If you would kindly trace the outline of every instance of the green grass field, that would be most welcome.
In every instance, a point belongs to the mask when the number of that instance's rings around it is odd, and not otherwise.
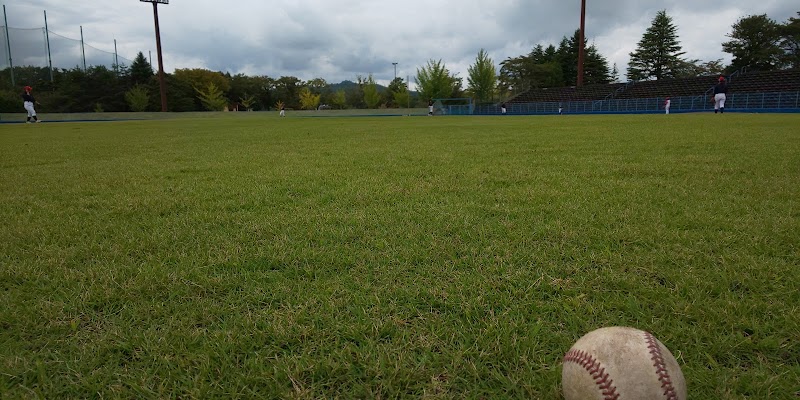
[[[653,332],[679,359],[693,399],[798,398],[800,388],[800,115],[691,114],[687,115],[508,117],[278,118],[273,113],[243,118],[237,115],[152,121],[0,125],[0,393],[2,398],[537,398],[560,399],[561,357],[580,336],[601,326],[625,325]]]

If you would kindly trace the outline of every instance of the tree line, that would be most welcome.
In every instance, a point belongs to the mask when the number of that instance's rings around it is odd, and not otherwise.
[[[557,45],[536,45],[529,54],[508,58],[499,63],[499,70],[484,49],[480,49],[473,64],[469,66],[464,89],[464,79],[451,72],[441,60],[430,60],[416,71],[415,80],[417,91],[410,91],[408,82],[397,77],[386,87],[378,85],[372,75],[355,77],[355,81],[330,84],[321,77],[305,81],[293,76],[280,77],[236,75],[199,68],[176,69],[173,73],[165,74],[168,109],[174,112],[233,109],[244,110],[267,110],[285,107],[290,109],[411,107],[422,106],[430,99],[471,97],[480,103],[499,101],[529,89],[571,86],[576,85],[579,45],[585,49],[584,84],[602,84],[618,82],[620,78],[616,63],[612,67],[593,44],[581,43],[577,29],[570,37],[564,36]],[[703,61],[685,58],[675,25],[666,10],[657,13],[630,56],[626,77],[630,80],[668,79],[727,73],[746,67],[761,70],[800,68],[800,18],[791,17],[784,23],[778,23],[764,14],[742,17],[734,24],[721,50],[732,55],[732,62],[726,66],[719,60]],[[14,67],[14,74],[22,84],[35,86],[37,96],[43,104],[42,111],[52,112],[160,111],[159,82],[152,67],[141,51],[130,66],[76,68],[51,70],[43,67]],[[7,69],[0,72],[0,112],[19,112],[20,88],[11,85]]]
[[[732,56],[731,65],[723,65],[722,59],[706,61],[685,58],[675,25],[666,10],[657,13],[630,56],[626,77],[630,81],[687,78],[706,75],[727,74],[745,67],[765,71],[787,68],[800,68],[800,18],[791,17],[784,23],[778,23],[765,14],[742,17],[736,22],[727,36],[730,40],[721,44],[722,50]],[[579,30],[570,37],[563,37],[558,46],[536,46],[529,54],[507,59],[501,62],[498,90],[501,96],[522,92],[530,89],[572,86],[576,85],[577,75]],[[616,64],[609,68],[607,60],[601,55],[594,45],[584,41],[585,56],[584,67],[584,84],[603,84],[620,82],[619,73]]]

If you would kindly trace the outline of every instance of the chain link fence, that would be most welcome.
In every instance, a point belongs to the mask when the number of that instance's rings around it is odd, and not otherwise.
[[[618,99],[585,101],[553,102],[509,103],[508,114],[534,115],[539,114],[595,114],[618,113],[663,113],[664,98],[657,97],[653,98]],[[800,112],[800,91],[779,92],[736,93],[728,94],[725,107],[726,111],[751,112]],[[672,97],[670,112],[689,112],[714,111],[713,95]],[[483,105],[476,108],[475,114],[488,115],[500,114],[500,108],[496,105]]]

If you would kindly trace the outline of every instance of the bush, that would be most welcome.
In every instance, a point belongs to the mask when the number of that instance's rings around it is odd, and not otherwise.
[[[131,111],[137,112],[141,112],[146,111],[150,100],[149,95],[149,90],[144,86],[138,84],[125,93],[125,99]]]

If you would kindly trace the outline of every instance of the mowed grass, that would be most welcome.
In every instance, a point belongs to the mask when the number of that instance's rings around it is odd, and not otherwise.
[[[624,325],[650,331],[670,349],[682,366],[692,399],[797,398],[800,390],[800,115],[695,115],[510,117],[277,118],[272,114],[257,118],[228,115],[200,119],[0,126],[0,398],[15,398],[560,398],[561,358],[581,335],[603,326]]]

